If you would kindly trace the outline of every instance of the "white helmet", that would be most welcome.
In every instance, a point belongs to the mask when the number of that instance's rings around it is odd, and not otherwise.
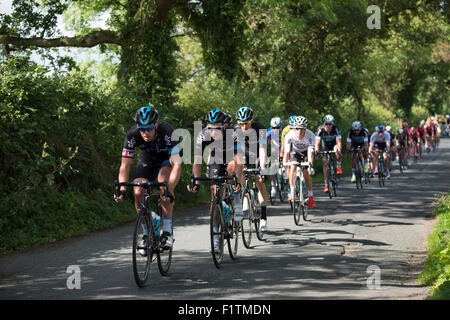
[[[399,134],[403,134],[404,130],[401,128],[398,130]]]
[[[330,123],[334,124],[335,119],[334,118],[332,115],[329,114],[327,115],[323,118],[323,122],[326,123]]]
[[[305,117],[301,116],[297,116],[293,122],[291,126],[291,128],[307,128],[308,122],[308,121]]]
[[[281,127],[281,125],[282,121],[281,121],[280,117],[273,117],[270,122],[271,127],[273,128],[277,128]]]
[[[360,121],[354,121],[352,124],[352,130],[360,130],[362,129],[362,125]]]
[[[390,132],[392,129],[393,128],[389,125],[387,126],[386,127],[386,131]]]

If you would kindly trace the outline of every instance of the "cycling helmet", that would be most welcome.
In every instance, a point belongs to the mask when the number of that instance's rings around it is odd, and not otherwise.
[[[408,127],[408,123],[407,122],[403,122],[402,124],[402,128],[407,128]]]
[[[383,132],[385,129],[384,125],[379,125],[376,127],[376,131],[379,132]]]
[[[227,114],[229,113],[224,113],[224,117],[223,122],[225,124],[232,124],[232,119],[231,115]]]
[[[298,116],[292,115],[291,115],[288,120],[288,125],[291,126],[292,126],[292,124],[296,118]]]
[[[404,130],[401,128],[398,130],[399,134],[403,134]]]
[[[244,106],[237,110],[236,117],[237,121],[243,122],[247,122],[252,120],[253,118],[253,111],[250,107]]]
[[[362,129],[362,125],[360,121],[354,121],[352,124],[352,130],[360,130]]]
[[[209,111],[205,117],[205,122],[209,124],[212,124],[223,123],[225,117],[223,112],[221,110],[217,109],[213,109]]]
[[[281,127],[281,121],[280,117],[275,117],[271,119],[270,124],[272,128],[277,128]]]
[[[297,116],[293,122],[291,127],[294,128],[307,128],[308,122],[308,121],[305,117],[301,116]]]
[[[329,114],[327,115],[323,118],[323,122],[326,124],[329,123],[334,124],[335,119],[334,118],[332,115]]]
[[[386,125],[386,131],[391,132],[392,128],[389,124],[387,127]]]
[[[135,113],[134,119],[135,121],[139,128],[139,126],[144,126],[153,124],[157,122],[158,118],[158,113],[156,109],[152,106],[146,106],[141,108]]]

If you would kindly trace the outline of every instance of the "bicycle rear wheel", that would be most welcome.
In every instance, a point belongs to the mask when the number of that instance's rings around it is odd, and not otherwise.
[[[356,171],[356,183],[357,189],[363,189],[362,177],[363,171],[362,164],[360,159],[357,160]]]
[[[148,277],[150,269],[150,265],[153,260],[153,254],[152,245],[155,241],[153,228],[150,224],[150,218],[148,214],[139,213],[135,225],[133,239],[132,257],[133,269],[133,273],[136,284],[140,287],[144,286]]]
[[[224,231],[225,231],[223,215],[223,209],[220,202],[215,199],[211,207],[210,218],[210,230],[211,252],[212,257],[216,268],[220,268],[221,263],[223,262],[224,250]],[[219,229],[216,231],[214,231],[214,220],[215,215],[219,225],[215,226]],[[217,248],[214,244],[215,239],[219,239]]]
[[[238,249],[239,237],[240,224],[239,222],[231,221],[228,228],[228,235],[227,242],[230,256],[233,260],[237,258]]]
[[[247,190],[247,192],[246,191],[242,198],[243,202],[247,202],[247,206],[246,207],[243,203],[243,208],[247,207],[247,210],[243,212],[243,218],[240,224],[241,228],[242,238],[244,246],[248,249],[251,247],[251,241],[253,229],[253,222],[252,224],[254,214],[253,212],[253,208],[251,204],[251,197]]]
[[[379,159],[378,164],[378,175],[379,185],[380,187],[384,186],[384,168],[383,159]]]

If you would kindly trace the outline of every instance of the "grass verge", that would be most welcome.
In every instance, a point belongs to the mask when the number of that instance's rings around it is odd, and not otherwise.
[[[439,194],[438,199],[435,204],[436,206],[433,214],[437,219],[437,224],[428,238],[427,249],[428,247],[427,258],[425,262],[425,267],[419,279],[419,283],[432,287],[432,294],[426,299],[435,300],[446,300],[450,299],[450,193],[445,194]]]

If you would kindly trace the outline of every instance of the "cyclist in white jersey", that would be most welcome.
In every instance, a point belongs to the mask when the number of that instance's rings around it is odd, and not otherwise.
[[[387,166],[387,150],[390,150],[390,135],[385,129],[383,125],[378,125],[376,128],[376,132],[372,134],[370,139],[369,152],[370,155],[374,150],[374,155],[371,162],[372,166],[371,169],[374,170],[374,173],[377,174],[378,158],[378,152],[383,152],[383,158],[384,166],[386,169],[386,177],[390,179],[390,174],[389,170]]]
[[[286,163],[292,161],[303,162],[307,161],[312,169],[315,140],[315,136],[313,132],[307,129],[308,122],[306,118],[299,116],[292,122],[291,129],[287,134],[285,138],[284,155],[283,162]],[[311,209],[315,207],[314,199],[312,189],[312,181],[309,170],[303,170],[306,186],[308,191],[309,207]],[[290,187],[289,198],[290,202],[293,198],[293,195],[295,188],[294,184],[296,172],[296,165],[292,165],[289,174],[289,181]]]

